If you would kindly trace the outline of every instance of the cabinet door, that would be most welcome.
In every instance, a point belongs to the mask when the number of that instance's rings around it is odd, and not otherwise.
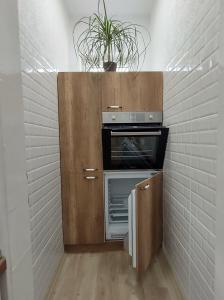
[[[163,110],[163,73],[161,72],[140,72],[138,76],[138,86],[140,93],[140,104],[141,110],[146,111],[156,111],[162,112]]]
[[[101,74],[101,91],[102,107],[102,111],[105,112],[118,112],[122,111],[122,107],[120,89],[120,74],[115,72],[107,72]]]
[[[109,112],[113,111],[118,112],[134,112],[157,111],[163,111],[163,72],[125,72],[123,73],[109,72],[107,73],[101,73],[101,86],[102,108],[104,112]]]
[[[122,111],[133,111],[137,112],[154,111],[162,111],[163,101],[163,74],[160,72],[130,72],[126,73],[120,73],[121,96],[122,102]]]
[[[70,172],[62,174],[62,186],[63,208],[63,217],[64,239],[65,245],[74,245],[95,244],[104,242],[104,219],[103,184],[103,171],[98,171],[93,174],[83,174],[83,172]]]
[[[139,73],[137,72],[130,72],[126,73],[120,73],[121,91],[122,107],[122,111],[130,112],[143,111],[141,107],[140,98],[140,90],[138,86],[138,79]]]
[[[89,244],[103,242],[104,238],[103,195],[103,181],[102,172],[103,168],[102,157],[101,124],[101,109],[99,79],[99,74],[95,73],[59,73],[59,108],[60,130],[61,165],[62,187],[63,211],[64,238],[66,244]]]
[[[98,73],[61,73],[59,76],[59,104],[60,126],[60,136],[62,160],[62,166],[69,170],[74,170],[79,172],[85,169],[95,169],[102,170],[102,149],[101,126],[101,103],[100,98],[99,75]]]
[[[163,220],[162,188],[162,173],[158,173],[158,174],[149,179],[142,182],[136,186],[136,198],[135,202],[136,208],[136,267],[138,274],[141,274],[147,270],[152,261],[153,257],[159,250],[162,244]]]

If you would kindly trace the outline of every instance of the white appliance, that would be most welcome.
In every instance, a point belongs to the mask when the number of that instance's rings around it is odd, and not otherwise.
[[[114,240],[123,239],[129,232],[129,245],[130,251],[134,250],[132,245],[136,244],[134,241],[136,234],[133,230],[135,230],[135,210],[135,200],[134,196],[135,192],[135,185],[148,178],[152,177],[156,172],[152,170],[142,170],[136,171],[104,171],[105,189],[105,210],[106,232],[106,240]]]

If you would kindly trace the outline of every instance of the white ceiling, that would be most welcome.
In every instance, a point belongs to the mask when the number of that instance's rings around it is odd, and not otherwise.
[[[111,16],[143,16],[150,15],[150,9],[152,5],[155,0],[106,0],[107,7],[108,13]],[[98,0],[63,0],[66,2],[69,12],[71,16],[76,17],[88,16],[95,12],[97,12]]]

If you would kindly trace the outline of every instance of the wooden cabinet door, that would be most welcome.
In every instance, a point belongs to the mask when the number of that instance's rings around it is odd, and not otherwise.
[[[120,73],[121,83],[120,82],[121,88],[122,110],[123,111],[143,112],[148,111],[157,111],[162,112],[163,108],[163,74],[160,72],[130,72],[126,73]]]
[[[116,72],[107,72],[101,74],[101,91],[102,107],[102,111],[105,112],[118,112],[122,111],[122,103],[120,89],[121,89],[120,82],[120,74]]]
[[[101,129],[101,108],[99,78],[99,74],[95,73],[60,73],[58,78],[59,98],[60,141],[61,155],[62,196],[63,202],[63,215],[64,239],[66,244],[89,244],[104,242],[103,184],[103,171],[102,152]]]
[[[163,73],[161,72],[116,72],[101,73],[101,86],[102,108],[103,112],[137,112],[154,111],[163,112]]]
[[[60,136],[62,160],[62,166],[70,170],[81,171],[88,168],[102,170],[103,166],[102,161],[101,114],[100,88],[99,83],[99,73],[61,73],[59,76],[59,105],[60,127]]]
[[[152,185],[151,183],[152,189],[152,193],[154,201],[154,220],[153,233],[154,237],[153,244],[153,255],[156,255],[160,250],[162,246],[163,238],[163,174],[161,173],[152,178]]]
[[[139,72],[137,82],[140,94],[140,104],[141,110],[146,111],[156,111],[162,112],[163,110],[163,73],[161,72]]]
[[[140,90],[138,86],[138,79],[139,73],[137,72],[128,72],[126,73],[120,73],[121,97],[120,95],[120,97],[122,101],[122,111],[130,112],[145,111],[141,108],[140,97]]]
[[[95,244],[104,242],[104,219],[103,184],[103,171],[98,171],[93,174],[83,174],[83,172],[74,172],[62,173],[62,186],[63,208],[64,245],[74,245]]]
[[[162,173],[158,173],[158,174],[136,185],[136,267],[138,274],[141,274],[147,270],[152,261],[153,257],[159,250],[162,244],[163,230],[163,202],[162,192],[163,188],[162,183]]]

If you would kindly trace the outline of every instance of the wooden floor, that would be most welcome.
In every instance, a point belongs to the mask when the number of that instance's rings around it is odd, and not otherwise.
[[[129,256],[123,251],[114,251],[112,252],[95,253],[73,254],[65,254],[61,267],[57,275],[54,283],[47,298],[49,300],[147,300],[183,300],[183,299],[176,285],[171,271],[162,252],[155,260],[151,268],[140,282],[136,281],[135,273],[129,263]]]

